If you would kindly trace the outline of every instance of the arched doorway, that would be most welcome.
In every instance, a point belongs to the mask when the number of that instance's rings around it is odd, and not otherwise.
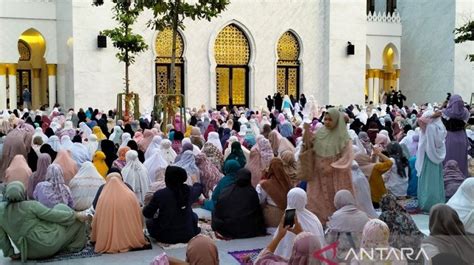
[[[165,28],[163,31],[159,32],[156,38],[155,43],[156,61],[155,59],[156,75],[156,94],[169,94],[168,87],[171,76],[172,39],[172,28]],[[184,79],[184,61],[183,57],[184,49],[184,42],[182,36],[179,31],[177,35],[176,46],[175,75],[175,94],[185,94]]]
[[[400,72],[398,68],[398,52],[396,48],[393,44],[388,44],[385,48],[383,52],[383,64],[384,62],[383,71],[384,69],[383,78],[383,90],[387,93],[393,90],[398,90],[398,81]]]
[[[48,68],[44,57],[46,50],[46,43],[44,37],[36,30],[31,28],[23,32],[18,41],[18,51],[20,56],[17,67],[16,79],[16,98],[18,106],[23,105],[21,106],[25,107],[23,100],[23,92],[27,89],[31,94],[31,108],[38,108],[44,105],[48,104],[49,95],[48,94]]]
[[[300,65],[299,61],[300,47],[299,42],[295,34],[290,31],[286,31],[280,38],[278,42],[277,49],[278,58],[277,65],[277,91],[282,95],[291,95],[296,98],[298,98],[299,92],[299,79],[300,71],[299,73]]]
[[[214,54],[217,65],[216,68],[216,104],[218,109],[224,106],[248,106],[249,98],[249,70],[248,65],[250,57],[250,48],[248,39],[240,28],[234,24],[230,24],[221,30],[215,41],[214,48]]]

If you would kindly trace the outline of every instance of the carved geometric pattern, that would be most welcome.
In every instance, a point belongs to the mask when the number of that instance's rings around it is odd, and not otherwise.
[[[300,49],[298,41],[296,37],[292,32],[288,31],[287,30],[280,38],[278,42],[277,51],[279,60],[288,61],[294,61],[298,60],[299,56]]]
[[[246,92],[246,69],[244,68],[233,68],[232,79],[232,95],[233,105],[245,105],[246,103],[245,90]]]
[[[247,65],[249,61],[250,55],[250,49],[248,41],[245,35],[236,25],[230,24],[220,31],[216,39],[214,47],[214,51],[215,57],[217,64],[234,65]]]
[[[230,76],[229,71],[230,73],[230,68],[222,68],[218,67],[217,69],[216,67],[216,72],[217,100],[217,105],[229,105]]]
[[[278,67],[277,70],[277,92],[281,94],[281,95],[285,95],[286,93],[286,68],[280,67]]]
[[[299,92],[298,81],[299,71],[299,67],[278,66],[277,69],[277,92],[278,92],[282,95],[292,95],[296,98],[297,97]]]
[[[31,52],[29,46],[25,41],[21,40],[19,40],[18,43],[18,49],[20,56],[20,61],[29,61],[31,58]]]
[[[288,68],[288,78],[287,85],[288,83],[287,92],[288,95],[293,95],[296,99],[297,97],[297,96],[298,90],[297,92],[298,86],[297,78],[298,80],[298,69],[296,68]]]
[[[156,38],[155,43],[155,49],[157,56],[157,63],[171,63],[172,51],[172,40],[173,34],[172,29],[168,27],[163,30],[164,31],[159,32]],[[183,38],[179,32],[177,32],[176,47],[176,63],[182,63],[183,59],[182,58],[184,49],[184,45]]]

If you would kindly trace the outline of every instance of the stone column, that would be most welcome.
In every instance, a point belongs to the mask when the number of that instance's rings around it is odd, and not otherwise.
[[[374,99],[374,71],[371,69],[369,69],[368,72],[368,101],[374,101],[374,105],[376,103]]]
[[[17,65],[15,64],[10,64],[8,68],[9,82],[9,93],[10,103],[9,108],[12,109],[16,109],[17,107],[17,82],[16,84],[17,78]]]
[[[6,79],[7,69],[6,65],[2,64],[0,64],[0,110],[3,110],[7,108],[7,93],[6,89],[7,85]]]
[[[374,105],[377,105],[380,101],[380,82],[381,72],[380,70],[372,70],[374,71],[373,76],[374,76],[373,81],[373,97]]]
[[[32,89],[31,93],[32,99],[32,105],[31,109],[35,109],[40,107],[41,93],[41,69],[33,69],[32,72],[33,72]]]
[[[399,87],[400,83],[400,79],[399,81],[400,73],[400,69],[396,69],[396,75],[395,79],[396,77],[396,81],[397,91],[401,90],[400,89],[400,85]]]
[[[48,84],[49,104],[49,108],[52,109],[56,102],[56,65],[52,64],[48,64]]]

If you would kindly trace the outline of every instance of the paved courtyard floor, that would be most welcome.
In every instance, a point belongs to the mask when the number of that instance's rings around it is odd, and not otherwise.
[[[105,254],[98,257],[78,259],[74,259],[63,261],[44,263],[40,263],[47,265],[61,265],[65,264],[70,265],[101,265],[105,264],[124,265],[133,265],[137,264],[148,265],[155,256],[165,251],[154,242],[152,250],[139,251],[135,252],[130,252],[118,254]],[[270,241],[272,237],[269,236],[255,238],[225,241],[217,241],[216,245],[217,245],[219,252],[220,264],[240,264],[227,252],[231,251],[246,250],[260,248],[264,248]],[[412,216],[420,230],[425,234],[429,234],[428,223],[428,215],[420,215],[412,215]],[[166,250],[167,255],[185,260],[186,247]],[[21,264],[21,261],[12,261],[8,258],[4,258],[1,254],[0,261],[0,265],[6,265]],[[207,215],[207,213],[203,211],[199,211],[199,216]],[[38,264],[35,262],[29,262],[26,264]]]

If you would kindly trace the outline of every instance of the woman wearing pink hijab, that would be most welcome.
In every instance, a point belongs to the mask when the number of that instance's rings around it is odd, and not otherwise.
[[[143,135],[143,139],[139,142],[137,142],[139,146],[139,149],[145,152],[152,141],[154,136],[155,136],[153,132],[154,131],[148,130],[150,129],[145,129]]]
[[[78,170],[77,163],[73,160],[71,155],[69,151],[67,150],[60,150],[57,154],[56,158],[52,164],[56,164],[60,165],[64,175],[64,180],[66,184],[67,185],[68,185],[71,179],[77,174]]]
[[[6,169],[5,174],[5,180],[6,184],[7,184],[13,181],[18,181],[22,182],[26,190],[28,189],[29,179],[29,178],[32,174],[32,172],[28,165],[26,160],[24,156],[22,155],[16,155],[11,162],[8,168]]]

